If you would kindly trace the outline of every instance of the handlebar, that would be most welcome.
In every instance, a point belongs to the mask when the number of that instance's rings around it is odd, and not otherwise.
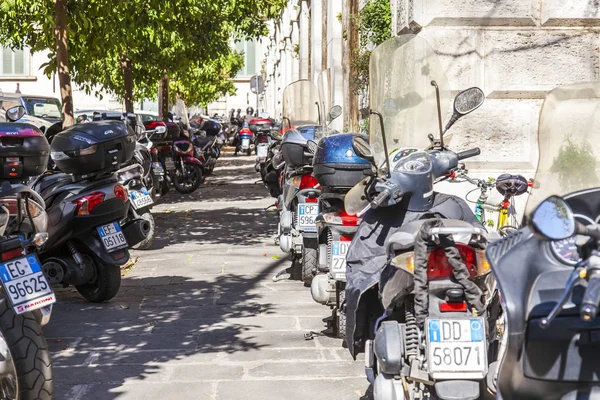
[[[479,156],[481,152],[479,147],[467,150],[457,153],[457,157],[459,161],[460,160],[477,156],[478,154]]]
[[[390,194],[389,190],[385,190],[380,193],[370,202],[371,208],[375,209],[379,207],[386,201]]]
[[[581,320],[589,321],[595,318],[600,304],[600,269],[593,269],[589,271],[588,284],[587,288],[583,297],[580,313]]]

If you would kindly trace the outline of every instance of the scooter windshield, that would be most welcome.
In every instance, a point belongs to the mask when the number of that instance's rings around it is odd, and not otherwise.
[[[451,107],[451,95],[445,74],[434,51],[424,38],[413,35],[403,35],[388,40],[377,47],[372,53],[370,60],[370,110],[382,113],[388,150],[390,152],[401,147],[427,148],[431,143],[427,135],[432,134],[435,138],[439,138],[439,128],[435,87],[431,84],[433,80],[439,86],[442,118],[446,117]],[[383,162],[385,154],[379,116],[370,115],[370,141],[377,164]]]
[[[283,96],[283,121],[282,126],[284,131],[293,128],[297,128],[308,125],[320,125],[320,103],[318,91],[315,85],[311,82],[307,80],[300,80],[290,84],[284,89]]]
[[[317,82],[319,97],[319,104],[320,112],[322,112],[322,117],[320,118],[321,128],[318,134],[318,138],[332,135],[339,132],[329,128],[329,112],[333,105],[333,88],[331,80],[332,76],[332,69],[325,69],[318,75]]]
[[[535,183],[527,203],[526,211],[530,212],[550,195],[562,196],[575,191],[600,187],[600,173],[598,157],[600,153],[600,82],[592,82],[558,87],[550,92],[546,97],[541,110],[538,132],[539,160],[535,176]]]

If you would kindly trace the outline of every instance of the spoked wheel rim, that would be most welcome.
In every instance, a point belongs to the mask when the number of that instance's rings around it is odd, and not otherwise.
[[[5,400],[13,400],[18,398],[19,388],[18,383],[17,370],[7,342],[1,331],[0,333],[0,399]]]
[[[176,178],[178,183],[182,188],[186,189],[190,189],[194,187],[195,183],[199,178],[197,175],[197,170],[192,166],[187,163],[184,167],[186,172],[186,176],[182,175],[184,174],[178,170]]]

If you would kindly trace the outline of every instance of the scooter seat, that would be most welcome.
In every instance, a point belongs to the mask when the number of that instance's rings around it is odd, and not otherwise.
[[[216,140],[216,136],[208,135],[204,137],[197,136],[194,138],[194,142],[195,146],[201,148],[202,150],[203,151],[210,147]]]
[[[50,174],[46,174],[39,177],[31,186],[37,193],[41,195],[45,202],[47,207],[49,207],[58,194],[62,193],[61,188],[72,183],[72,179],[70,175],[63,173],[54,173]]]

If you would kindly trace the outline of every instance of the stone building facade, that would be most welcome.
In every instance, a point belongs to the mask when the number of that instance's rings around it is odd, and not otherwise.
[[[391,0],[393,34],[416,33],[425,38],[438,54],[454,93],[472,86],[482,87],[487,100],[482,107],[455,125],[451,147],[460,150],[476,146],[482,149],[481,156],[469,160],[467,166],[478,177],[493,177],[503,172],[518,173],[531,177],[537,163],[537,130],[540,107],[547,92],[559,85],[600,79],[600,0]],[[342,105],[347,112],[348,77],[345,73],[344,50],[347,41],[343,33],[350,3],[361,0],[291,0],[281,19],[271,25],[271,36],[265,42],[264,53],[267,90],[264,100],[264,107],[278,117],[281,112],[281,94],[286,85],[297,79],[311,79],[314,83],[321,69],[328,67],[334,70],[334,103]],[[468,186],[448,185],[442,190],[458,193],[466,191]],[[348,126],[348,114],[337,122],[336,128],[341,129]]]

